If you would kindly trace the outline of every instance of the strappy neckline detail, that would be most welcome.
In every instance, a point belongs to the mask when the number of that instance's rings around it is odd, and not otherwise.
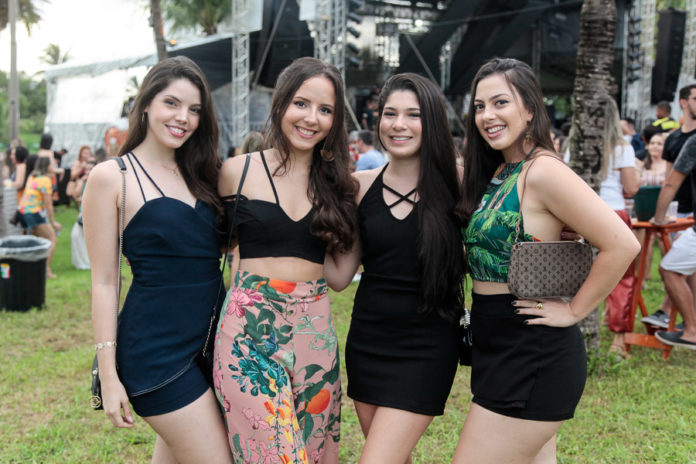
[[[134,165],[132,160],[135,159],[136,162],[141,170],[161,195],[163,197],[167,197],[145,169],[135,154],[131,151],[125,154],[132,168],[141,192],[142,197],[144,202],[148,201],[144,192],[140,179],[138,175],[137,170]]]
[[[390,204],[384,202],[390,211],[394,206],[395,206],[404,201],[409,202],[414,208],[417,203],[419,203],[408,197],[414,196],[417,191],[417,187],[413,189],[405,194],[401,193],[384,183],[383,175],[389,163],[387,163],[381,171],[379,177],[383,189],[385,189],[399,198],[396,201]]]
[[[274,194],[275,199],[275,203],[273,203],[267,200],[259,199],[247,199],[247,201],[254,201],[266,203],[271,204],[275,204],[281,211],[289,220],[295,223],[299,223],[307,219],[312,213],[314,209],[314,204],[312,203],[309,211],[298,220],[293,219],[284,209],[280,204],[279,197],[269,168],[266,160],[265,155],[263,150],[260,151],[260,156],[265,170]]]

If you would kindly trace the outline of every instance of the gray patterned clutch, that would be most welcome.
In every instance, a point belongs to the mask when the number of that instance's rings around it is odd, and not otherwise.
[[[592,265],[593,259],[592,246],[586,242],[572,241],[548,241],[546,242],[518,242],[513,245],[510,256],[510,262],[508,276],[508,285],[511,293],[520,298],[530,299],[551,298],[573,298],[586,279]]]

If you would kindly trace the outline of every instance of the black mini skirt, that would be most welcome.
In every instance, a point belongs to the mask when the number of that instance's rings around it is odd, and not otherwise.
[[[487,409],[505,416],[538,421],[560,421],[572,418],[583,391],[587,375],[587,359],[582,335],[577,325],[564,328],[525,324],[524,320],[531,317],[516,315],[512,303],[516,298],[511,294],[483,295],[474,293],[471,315],[471,327],[473,343],[471,385],[474,402]]]

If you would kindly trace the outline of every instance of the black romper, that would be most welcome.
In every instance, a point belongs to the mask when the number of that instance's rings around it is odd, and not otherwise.
[[[368,190],[358,208],[359,223],[363,252],[362,261],[364,269],[355,298],[351,324],[346,344],[346,365],[348,377],[348,396],[355,400],[379,406],[385,406],[431,416],[443,414],[446,400],[449,394],[458,364],[458,349],[459,329],[456,323],[446,321],[436,314],[425,316],[417,312],[420,291],[418,259],[417,258],[419,234],[417,216],[418,204],[413,202],[414,190],[403,196],[382,183],[384,168]],[[414,204],[413,210],[402,220],[395,218],[389,209],[402,201]],[[390,205],[386,204],[383,197],[383,187],[402,198]]]

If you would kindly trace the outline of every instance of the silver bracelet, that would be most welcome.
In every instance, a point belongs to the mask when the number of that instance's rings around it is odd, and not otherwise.
[[[98,351],[107,348],[116,347],[116,341],[114,340],[115,341],[110,341],[102,342],[95,344],[95,350]]]

